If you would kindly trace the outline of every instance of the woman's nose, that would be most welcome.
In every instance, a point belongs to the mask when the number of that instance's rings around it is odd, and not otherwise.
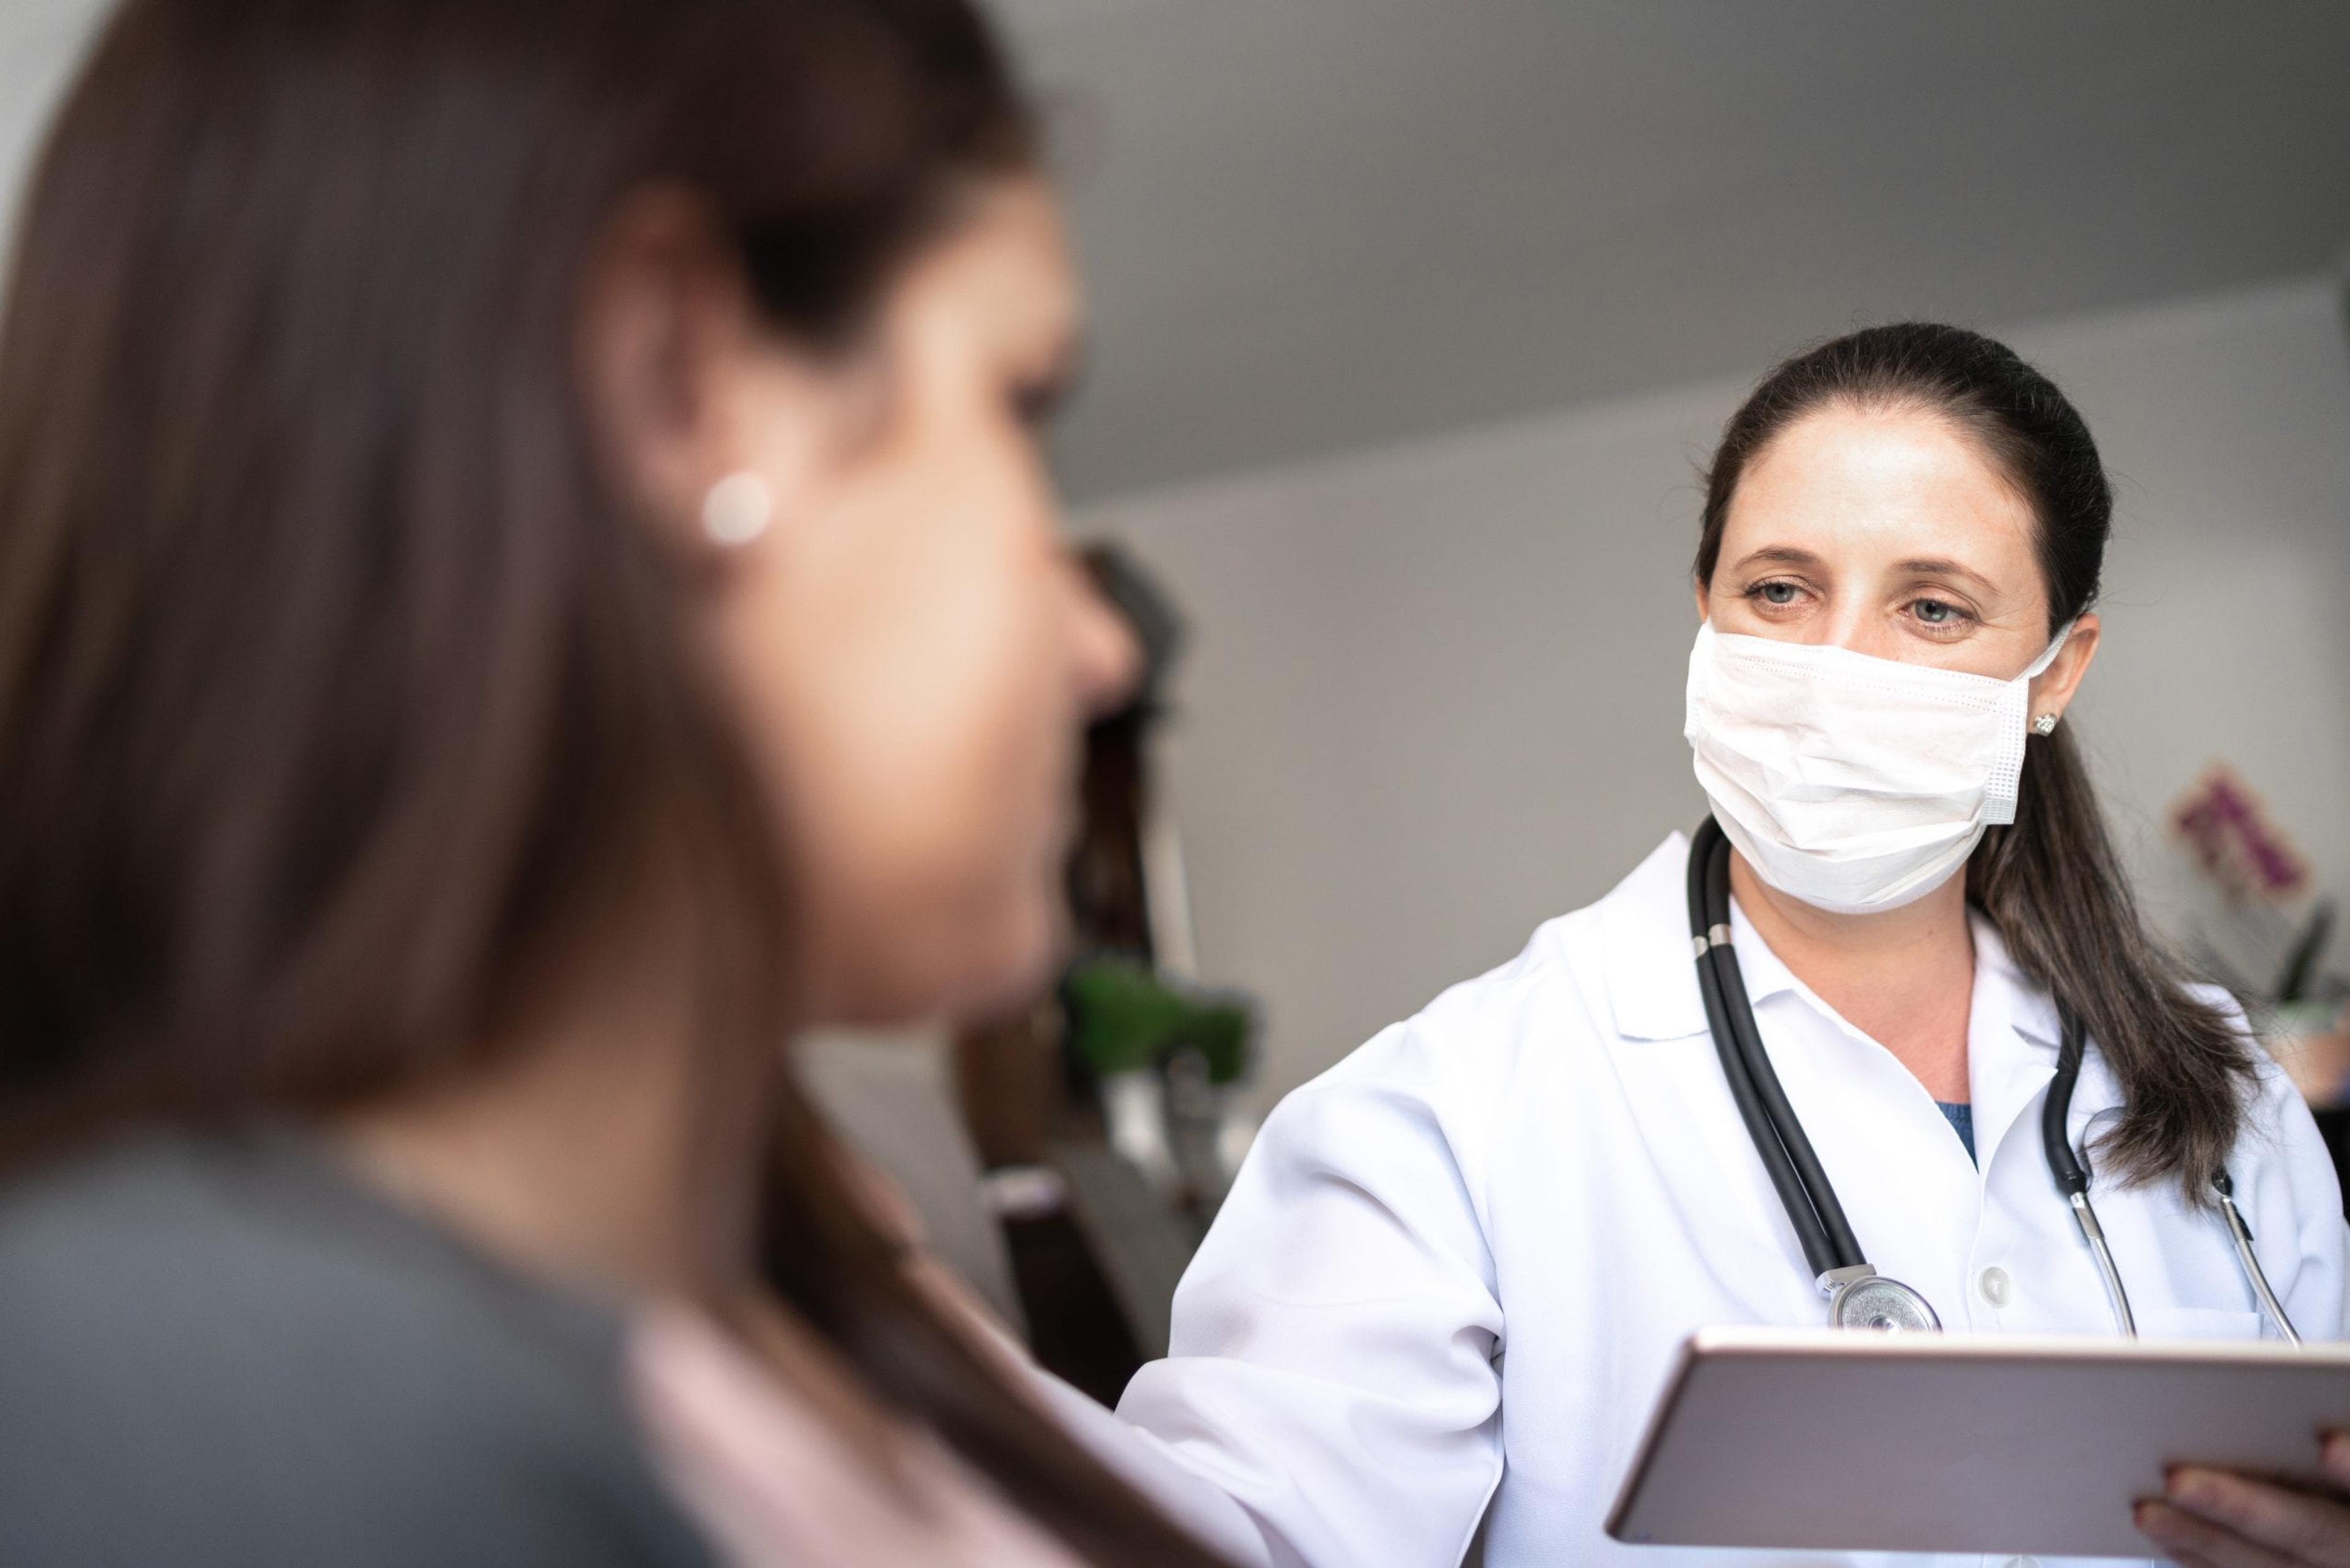
[[[1116,711],[1132,698],[1143,672],[1141,647],[1127,621],[1104,597],[1088,575],[1072,560],[1066,574],[1073,598],[1071,620],[1074,660],[1081,700],[1088,718]]]

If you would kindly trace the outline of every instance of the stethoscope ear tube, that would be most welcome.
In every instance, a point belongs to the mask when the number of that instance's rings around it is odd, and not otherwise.
[[[2117,1327],[2126,1337],[2137,1337],[2134,1315],[2116,1263],[2088,1197],[2090,1171],[2072,1148],[2068,1129],[2069,1111],[2085,1053],[2084,1032],[2077,1015],[2059,1002],[2060,1039],[2056,1069],[2043,1103],[2042,1122],[2044,1154],[2053,1179],[2069,1204],[2111,1299]],[[2252,1236],[2232,1197],[2232,1179],[2223,1168],[2211,1181],[2241,1271],[2262,1309],[2287,1343],[2298,1345],[2302,1340],[2270,1284],[2253,1246]]]
[[[1803,1248],[1817,1285],[1829,1300],[1829,1319],[1835,1326],[1880,1331],[1935,1331],[1941,1325],[1929,1303],[1910,1286],[1877,1274],[1865,1259],[1824,1171],[1787,1100],[1761,1040],[1730,936],[1729,877],[1731,847],[1718,823],[1709,817],[1693,839],[1687,881],[1693,950],[1709,1025],[1728,1085],[1754,1146]]]
[[[1718,824],[1709,815],[1693,840],[1688,870],[1688,898],[1699,983],[1710,1028],[1731,1095],[1773,1186],[1780,1198],[1815,1278],[1825,1282],[1838,1272],[1866,1266],[1843,1213],[1754,1032],[1751,1013],[1743,1005],[1745,990],[1731,945],[1709,934],[1728,926],[1728,842]]]
[[[2126,1338],[2137,1337],[2134,1314],[2117,1267],[2088,1196],[2090,1173],[2071,1147],[2068,1125],[2069,1112],[2084,1055],[2082,1027],[2074,1012],[2059,1001],[2060,1039],[2056,1066],[2042,1107],[2042,1129],[2044,1156],[2052,1179],[2071,1210],[2106,1291],[2119,1331]]]
[[[1711,1036],[1731,1096],[1768,1177],[1781,1200],[1815,1278],[1826,1276],[1842,1265],[1795,1169],[1763,1106],[1742,1055],[1734,1044],[1720,974],[1712,960],[1717,950],[1709,939],[1707,886],[1714,852],[1729,847],[1718,825],[1710,816],[1697,833],[1688,862],[1687,892],[1698,981]]]
[[[1868,1266],[1827,1176],[1786,1096],[1761,1038],[1746,992],[1735,949],[1725,940],[1711,945],[1710,954],[1737,1050],[1743,1060],[1768,1120],[1775,1129],[1824,1229],[1839,1269]],[[1730,922],[1730,844],[1718,823],[1708,817],[1713,843],[1709,857],[1705,912],[1710,930],[1727,931]]]
[[[2043,1105],[2042,1129],[2045,1159],[2057,1188],[2066,1199],[2085,1198],[2089,1187],[2089,1173],[2072,1150],[2067,1125],[2070,1106],[2082,1063],[2084,1050],[2081,1027],[2075,1015],[2060,1002],[2057,1006],[2060,1023],[2060,1040],[2056,1068]]]
[[[2262,1305],[2286,1342],[2297,1345],[2303,1341],[2270,1285],[2253,1246],[2253,1237],[2232,1197],[2232,1180],[2224,1168],[2214,1176],[2213,1184],[2242,1270]]]

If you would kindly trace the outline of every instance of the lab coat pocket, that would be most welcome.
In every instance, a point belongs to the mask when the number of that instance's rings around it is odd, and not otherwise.
[[[2150,1338],[2211,1339],[2258,1339],[2262,1335],[2263,1319],[2258,1311],[2148,1306],[2137,1313],[2138,1330],[2143,1336]]]

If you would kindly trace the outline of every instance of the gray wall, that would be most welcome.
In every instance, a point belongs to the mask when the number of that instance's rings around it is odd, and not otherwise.
[[[1680,688],[1694,613],[1685,578],[1699,498],[1692,472],[1742,388],[1719,383],[1102,505],[1079,526],[1124,537],[1164,576],[1195,625],[1162,764],[1187,844],[1204,976],[1255,989],[1268,1003],[1266,1103],[1450,983],[1508,958],[1536,922],[1601,895],[1662,836],[1700,811],[1679,733]],[[2229,758],[2259,787],[2333,888],[2350,892],[2350,373],[2333,284],[2313,279],[2010,333],[2078,399],[2120,481],[2117,537],[2109,559],[2106,649],[2075,712],[2144,890],[2174,930],[2200,919],[2190,878],[2157,826],[2165,806],[2214,758]]]

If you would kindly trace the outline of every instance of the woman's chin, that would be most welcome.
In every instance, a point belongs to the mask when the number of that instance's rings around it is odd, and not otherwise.
[[[920,1020],[976,1021],[998,1017],[1028,1005],[1051,984],[1066,953],[1066,924],[1055,899],[1023,900],[1020,908],[951,922],[921,921],[927,935],[918,938],[910,933],[916,921],[889,922],[878,941],[857,944],[862,954],[838,953],[833,961],[811,967],[822,978],[806,1000],[807,1023],[855,1027],[896,1026]]]
[[[1055,902],[1009,921],[999,944],[985,961],[972,963],[960,995],[941,1011],[959,1020],[972,1021],[991,1019],[1028,1006],[1052,984],[1067,955],[1067,925]]]

